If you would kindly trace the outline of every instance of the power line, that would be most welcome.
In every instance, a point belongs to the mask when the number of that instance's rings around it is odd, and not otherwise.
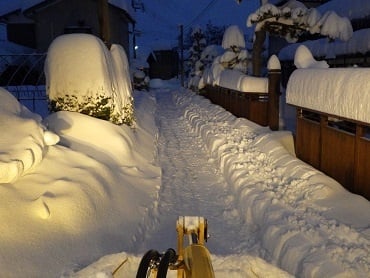
[[[215,4],[217,0],[213,0],[202,10],[201,11],[192,21],[191,19],[191,22],[186,25],[185,28],[186,29],[190,28],[191,25],[197,20],[209,9]]]

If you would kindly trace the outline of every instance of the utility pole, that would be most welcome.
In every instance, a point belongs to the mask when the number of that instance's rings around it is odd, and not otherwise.
[[[98,16],[100,31],[100,36],[103,41],[108,48],[109,50],[111,45],[110,36],[110,26],[109,13],[108,0],[98,0]]]
[[[180,56],[180,74],[181,86],[184,87],[184,52],[184,43],[183,45],[184,37],[183,30],[183,26],[182,24],[178,27],[180,27],[180,36],[179,40]]]

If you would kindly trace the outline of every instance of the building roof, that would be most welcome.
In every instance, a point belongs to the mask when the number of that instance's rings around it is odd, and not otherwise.
[[[40,7],[61,0],[15,0],[11,1],[0,1],[0,16],[2,17],[9,14],[16,12],[26,12],[36,7]],[[134,12],[130,0],[108,0],[108,3],[124,11],[128,16],[131,21],[134,22]]]

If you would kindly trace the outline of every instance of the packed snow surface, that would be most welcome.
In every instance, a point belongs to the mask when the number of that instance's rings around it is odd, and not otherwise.
[[[30,120],[30,112],[18,114],[18,123],[11,126],[19,140],[4,140],[5,133],[0,134],[1,150],[7,145],[17,144],[25,148],[31,143],[27,139],[36,125],[40,131],[46,129],[61,138],[57,144],[44,146],[42,160],[14,181],[0,184],[1,244],[0,270],[5,277],[87,277],[112,277],[111,273],[127,258],[118,277],[134,277],[141,257],[149,248],[163,251],[169,247],[176,248],[175,220],[181,215],[199,215],[208,219],[210,238],[207,245],[212,255],[212,262],[217,277],[289,277],[293,275],[300,277],[366,277],[370,270],[370,216],[363,211],[370,211],[370,203],[363,198],[348,192],[334,180],[295,158],[291,132],[272,132],[245,119],[239,119],[200,96],[179,87],[177,82],[170,83],[157,80],[155,90],[135,93],[137,127],[119,126],[75,112],[60,112],[52,114],[41,122]],[[9,118],[9,110],[0,107],[1,129],[11,130],[9,126],[4,126]],[[9,96],[3,93],[0,104]]]

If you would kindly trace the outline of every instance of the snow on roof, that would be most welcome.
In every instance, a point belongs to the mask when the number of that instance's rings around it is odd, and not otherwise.
[[[325,38],[317,40],[311,41],[307,41],[300,43],[291,44],[285,47],[280,51],[278,56],[280,60],[293,60],[296,49],[301,45],[304,45],[308,47],[315,57],[335,58],[336,56],[348,54],[355,54],[359,53],[364,54],[370,51],[370,29],[362,29],[354,32],[352,37],[347,41],[341,41],[337,40],[332,42]]]
[[[368,16],[370,16],[370,1],[358,0],[332,0],[322,5],[317,8],[321,13],[324,13],[331,10],[335,11],[338,15],[345,17],[348,17],[349,19],[362,18]]]
[[[295,70],[290,77],[287,87],[286,96],[287,103],[297,106],[345,118],[363,122],[370,123],[370,91],[370,68],[333,68],[329,69],[309,68]]]

